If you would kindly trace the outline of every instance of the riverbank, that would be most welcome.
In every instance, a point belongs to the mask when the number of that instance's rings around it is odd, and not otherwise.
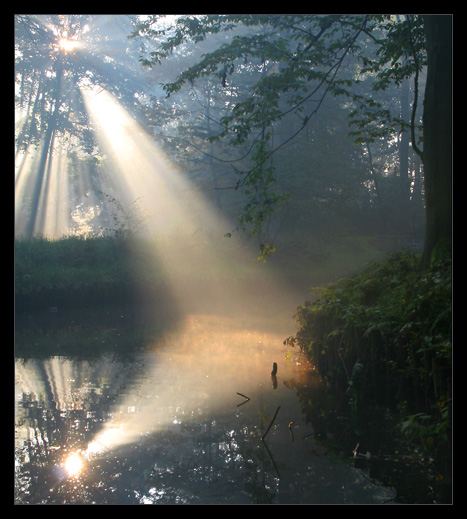
[[[153,293],[162,293],[167,296],[162,270],[143,249],[127,238],[115,236],[82,238],[77,236],[54,240],[38,237],[31,240],[15,240],[15,301],[16,311],[30,311],[50,309],[78,308],[111,302],[116,303],[127,303],[138,294],[149,296]]]
[[[216,238],[207,244],[203,238],[182,236],[167,239],[166,243],[159,238],[157,244],[152,239],[123,234],[104,236],[68,236],[53,241],[41,236],[31,240],[15,239],[15,311],[42,311],[49,308],[78,308],[110,303],[120,304],[168,300],[171,296],[169,287],[175,276],[182,276],[204,288],[206,283],[224,285],[230,283],[252,287],[261,279],[267,285],[271,277],[299,290],[306,298],[309,287],[331,282],[360,270],[370,261],[376,261],[397,245],[397,238],[368,236],[330,236],[327,240],[310,237],[298,240],[295,236],[282,237],[275,253],[265,263],[258,261],[254,243],[245,243],[240,240]],[[183,258],[189,272],[181,271],[177,264],[178,258]],[[169,252],[170,260],[160,257]],[[293,303],[291,313],[296,304],[297,299]],[[209,259],[209,266],[203,259]]]
[[[403,455],[409,455],[427,467],[434,486],[443,494],[450,488],[451,470],[451,432],[452,352],[451,262],[447,260],[434,265],[427,271],[420,271],[420,255],[404,251],[392,255],[385,260],[372,264],[360,273],[316,291],[320,297],[313,303],[305,302],[296,310],[299,329],[296,335],[288,339],[289,344],[299,346],[310,357],[334,398],[342,404],[342,430],[351,443],[369,439],[361,437],[365,420],[376,413],[386,417],[392,428],[393,444],[405,445]],[[378,445],[373,443],[372,448],[378,450]]]
[[[310,357],[315,369],[310,371],[310,380],[294,387],[303,406],[303,413],[312,424],[317,439],[337,444],[340,453],[350,457],[358,444],[356,461],[371,465],[370,476],[385,482],[386,486],[405,490],[398,502],[450,502],[451,398],[451,263],[443,262],[424,273],[418,268],[420,255],[406,251],[380,258],[385,252],[368,238],[349,240],[330,242],[328,250],[319,249],[323,258],[311,257],[307,249],[300,256],[296,246],[288,262],[286,251],[264,264],[255,262],[251,255],[238,262],[232,260],[230,254],[231,241],[217,242],[208,267],[203,261],[196,261],[196,247],[206,247],[200,240],[179,240],[173,259],[180,255],[189,258],[189,273],[177,268],[169,274],[155,253],[154,244],[126,236],[88,238],[70,237],[54,241],[41,238],[15,242],[16,353],[25,358],[64,355],[91,357],[99,353],[111,351],[125,357],[143,349],[172,328],[187,311],[179,312],[170,284],[176,278],[186,300],[192,297],[197,310],[221,312],[219,301],[208,292],[213,286],[228,294],[238,294],[227,304],[225,314],[238,320],[244,315],[260,319],[262,314],[278,322],[278,300],[282,305],[286,296],[281,287],[300,282],[307,293],[308,287],[323,282],[324,288],[312,289],[313,303],[305,302],[297,310],[298,333],[287,341],[298,346]],[[361,273],[330,284],[325,283],[356,271]],[[284,284],[271,292],[271,281],[280,279]],[[294,291],[290,317],[298,299]],[[370,257],[374,262],[363,269]],[[366,452],[372,453],[368,464]],[[266,330],[272,332],[269,321]]]

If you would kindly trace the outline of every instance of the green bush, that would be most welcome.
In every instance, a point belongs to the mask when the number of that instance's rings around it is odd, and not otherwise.
[[[16,306],[19,310],[25,305],[29,308],[47,305],[54,306],[57,300],[62,304],[66,302],[76,305],[98,302],[111,301],[115,298],[126,298],[130,292],[143,285],[149,289],[158,287],[163,281],[162,269],[153,258],[149,259],[143,243],[136,243],[134,239],[122,236],[111,236],[87,237],[72,236],[53,241],[42,237],[37,237],[31,240],[15,240],[15,286]]]
[[[420,269],[420,255],[407,251],[401,251],[378,263],[374,263],[352,278],[342,280],[319,290],[319,299],[313,303],[306,302],[297,309],[298,333],[287,340],[293,345],[298,345],[309,354],[321,375],[338,390],[358,395],[359,402],[369,402],[398,411],[404,424],[403,432],[413,440],[420,431],[424,431],[423,447],[427,447],[426,438],[431,438],[433,449],[447,441],[446,436],[439,432],[447,430],[450,418],[451,380],[451,344],[452,322],[451,294],[452,288],[450,259],[439,262],[426,271]]]

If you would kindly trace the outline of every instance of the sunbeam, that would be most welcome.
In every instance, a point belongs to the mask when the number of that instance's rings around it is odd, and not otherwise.
[[[222,305],[243,305],[247,294],[238,292],[239,278],[246,269],[254,269],[255,253],[237,236],[229,239],[224,235],[233,226],[170,161],[154,142],[111,94],[102,88],[96,89],[83,88],[82,92],[88,112],[112,171],[113,189],[110,194],[127,208],[136,200],[147,217],[148,236],[152,244],[154,257],[161,262],[170,280],[171,289],[180,306],[188,311],[202,311],[208,305],[217,309]],[[264,290],[259,283],[256,290]],[[258,281],[263,276],[258,272]],[[256,289],[250,286],[250,293]],[[268,281],[270,289],[273,284]]]
[[[283,335],[271,333],[266,335],[245,326],[247,322],[259,322],[264,315],[264,302],[276,299],[282,303],[297,300],[280,281],[264,274],[264,266],[254,262],[255,254],[237,235],[233,238],[223,237],[231,225],[179,171],[116,99],[104,89],[81,88],[85,105],[112,175],[112,190],[108,193],[127,209],[134,200],[139,200],[148,218],[146,229],[154,261],[161,263],[182,316],[179,326],[172,334],[157,338],[154,344],[154,357],[145,361],[146,379],[140,390],[141,398],[136,402],[133,395],[127,399],[124,395],[118,399],[121,412],[108,422],[87,446],[85,458],[137,441],[142,435],[176,425],[181,411],[185,418],[194,413],[205,413],[205,407],[218,409],[235,399],[239,389],[247,393],[261,372],[268,374],[274,360],[267,352],[277,351],[273,344],[282,346]],[[247,286],[242,278],[246,268],[249,272]],[[276,318],[275,323],[284,334],[285,329]]]
[[[38,165],[41,159],[41,152],[31,149],[20,153],[17,158],[15,177],[15,221],[16,233],[19,237],[24,233],[28,225],[28,220],[33,217],[32,234],[41,235],[54,239],[58,238],[69,232],[70,221],[69,217],[70,211],[70,194],[69,177],[67,173],[67,155],[62,142],[58,139],[54,139],[52,148],[42,152],[47,153],[43,177],[38,180],[39,170]],[[26,216],[34,196],[38,197],[37,209],[32,216]],[[38,184],[38,193],[34,194],[34,187]]]
[[[156,237],[170,235],[181,229],[188,235],[202,231],[207,236],[211,231],[221,236],[230,228],[225,224],[220,214],[213,214],[213,210],[199,192],[188,182],[139,125],[109,92],[101,88],[82,88],[86,106],[103,150],[112,166],[113,175],[117,180],[120,191],[117,196],[126,198],[130,202],[136,199],[141,199],[143,205],[152,218]]]

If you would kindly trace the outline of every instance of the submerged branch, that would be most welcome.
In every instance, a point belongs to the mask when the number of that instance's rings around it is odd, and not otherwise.
[[[279,406],[276,411],[274,416],[272,419],[270,424],[262,438],[263,443],[265,438],[272,426],[275,420],[280,409],[280,406]]]
[[[246,399],[245,401],[237,405],[237,407],[238,407],[245,404],[246,403],[251,399],[245,395],[242,394],[238,392],[236,393],[240,396],[241,396]]]
[[[264,439],[262,439],[263,441],[263,443],[270,457],[272,463],[276,472],[278,477],[280,478],[280,474],[272,454]]]
[[[279,406],[276,411],[265,433],[262,437],[261,439],[269,455],[278,477],[280,478],[280,474],[276,465],[273,457],[265,440],[266,436],[271,428],[276,418],[280,408],[280,406]]]

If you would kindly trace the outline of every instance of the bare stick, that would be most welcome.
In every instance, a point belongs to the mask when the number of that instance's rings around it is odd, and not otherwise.
[[[264,441],[264,440],[269,431],[273,424],[279,411],[280,407],[280,405],[277,409],[275,414],[268,428],[262,438],[263,443]]]
[[[263,440],[263,444],[265,447],[272,462],[274,468],[279,478],[281,477],[274,459],[272,454],[266,442],[262,439]]]
[[[241,396],[246,399],[245,401],[237,405],[237,407],[238,407],[246,403],[251,399],[245,395],[242,394],[238,392],[236,393],[240,396]]]

